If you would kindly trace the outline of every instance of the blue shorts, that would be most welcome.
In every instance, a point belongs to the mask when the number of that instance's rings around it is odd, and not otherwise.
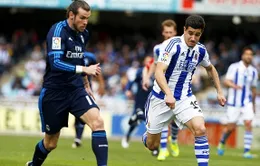
[[[90,109],[94,107],[95,107],[99,109],[94,100],[88,94],[85,90],[84,88],[79,88],[71,91],[53,90],[43,88],[40,95],[39,100],[38,107],[39,105],[40,114],[42,125],[42,132],[46,132],[48,134],[54,134],[60,131],[62,127],[68,127],[68,121],[69,113],[73,114],[76,118],[79,118],[86,112]]]

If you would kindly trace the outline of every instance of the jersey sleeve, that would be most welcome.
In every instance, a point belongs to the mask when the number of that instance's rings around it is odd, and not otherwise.
[[[157,45],[153,48],[153,53],[154,61],[155,65],[157,63],[160,51],[159,45]]]
[[[165,43],[164,41],[160,47],[159,55],[158,60],[158,62],[165,63],[163,64],[169,65],[174,54],[176,53],[177,49],[177,41],[176,39],[172,39],[170,40],[166,40]]]
[[[97,60],[95,54],[94,54],[90,52],[85,51],[87,52],[84,52],[84,66],[87,66],[97,64]]]
[[[72,72],[76,72],[76,66],[63,61],[62,62],[62,58],[65,54],[66,48],[66,42],[64,34],[62,32],[62,26],[59,22],[57,25],[52,27],[49,32],[47,36],[47,50],[48,60],[50,64],[52,72],[53,71],[59,71]]]
[[[211,64],[209,57],[209,55],[206,49],[205,50],[205,54],[201,62],[200,63],[201,66],[206,67],[210,66]]]
[[[226,74],[225,79],[230,80],[234,80],[236,71],[235,65],[233,64],[231,65],[230,65],[228,69]]]
[[[256,69],[253,71],[253,78],[252,83],[252,87],[257,87],[258,75],[258,73]]]

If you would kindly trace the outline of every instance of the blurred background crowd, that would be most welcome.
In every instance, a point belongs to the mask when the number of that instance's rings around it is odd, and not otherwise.
[[[94,10],[88,27],[91,37],[87,49],[90,52],[94,53],[101,65],[106,87],[106,97],[125,98],[124,91],[128,80],[134,79],[136,70],[142,66],[143,59],[147,56],[153,56],[153,47],[158,43],[162,42],[160,24],[164,19],[170,18],[176,21],[178,28],[178,35],[182,35],[184,22],[188,14],[154,13],[115,12],[97,11]],[[46,46],[45,39],[47,32],[51,25],[58,21],[65,19],[65,10],[57,10],[31,9],[27,11],[23,9],[4,8],[1,12],[7,14],[7,17],[0,16],[4,24],[8,25],[12,22],[17,22],[10,27],[0,27],[0,94],[2,97],[15,98],[21,98],[33,96],[38,96],[41,89],[41,84],[45,69]],[[230,64],[240,60],[241,49],[245,46],[250,46],[255,50],[254,63],[260,74],[260,35],[256,28],[259,27],[260,17],[241,17],[243,23],[234,22],[234,17],[230,16],[203,15],[206,21],[206,28],[201,40],[208,50],[211,62],[217,69],[221,78],[223,78]],[[193,92],[203,94],[205,102],[213,102],[214,94],[207,90],[212,87],[203,68],[199,68],[194,75],[193,82]]]

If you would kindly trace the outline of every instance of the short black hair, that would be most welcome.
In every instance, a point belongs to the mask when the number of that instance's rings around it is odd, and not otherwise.
[[[205,22],[203,18],[204,17],[202,17],[199,15],[191,15],[186,19],[185,24],[185,28],[187,29],[189,27],[196,29],[201,29],[203,33],[205,26]]]
[[[78,13],[78,9],[81,8],[87,11],[90,11],[91,9],[89,5],[86,1],[82,0],[71,0],[73,1],[67,9],[66,15],[67,19],[69,16],[69,12],[72,11],[73,13],[73,14],[77,15]]]
[[[254,56],[254,54],[255,54],[253,49],[251,49],[253,48],[249,46],[245,46],[242,50],[242,54],[246,53],[244,52],[248,50],[252,52]]]

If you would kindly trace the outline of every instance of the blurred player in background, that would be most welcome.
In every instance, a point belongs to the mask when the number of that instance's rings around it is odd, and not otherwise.
[[[123,137],[121,144],[123,148],[127,148],[129,147],[129,143],[130,137],[134,129],[143,121],[145,121],[144,110],[146,100],[152,88],[152,86],[148,87],[148,90],[144,90],[142,87],[142,74],[143,70],[146,66],[148,67],[152,58],[152,57],[149,56],[145,57],[145,58],[143,63],[144,67],[141,67],[137,70],[135,78],[133,81],[129,81],[127,84],[125,93],[127,97],[131,99],[134,95],[134,109],[132,114],[130,118],[128,123],[129,125],[130,126],[128,131],[127,132],[125,137]],[[132,89],[132,88],[135,83],[137,85],[137,89],[135,94],[133,94]]]
[[[74,141],[72,145],[72,148],[77,148],[81,146],[82,144],[82,136],[84,131],[85,123],[83,122],[78,118],[77,119],[76,117],[74,126],[75,128],[75,136]],[[85,66],[89,66],[92,65],[97,64],[97,60],[95,55],[93,53],[89,52],[85,52],[84,55],[84,62]],[[96,77],[94,77],[94,79],[96,78],[98,82],[99,85],[98,90],[98,94],[101,98],[104,95],[105,91],[105,86],[104,79],[102,74],[100,74]],[[90,87],[91,85],[91,79],[90,75],[88,78],[89,79]]]
[[[149,96],[147,101],[145,110],[146,116],[146,122],[147,130],[144,134],[142,139],[144,144],[148,149],[153,150],[158,148],[160,143],[162,129],[174,119],[175,123],[181,128],[187,126],[193,134],[195,138],[195,153],[197,160],[198,166],[208,166],[209,154],[209,146],[206,134],[205,122],[202,111],[197,102],[196,97],[192,94],[191,85],[192,76],[198,65],[202,65],[206,69],[209,76],[212,80],[217,91],[217,98],[220,105],[224,106],[226,100],[223,94],[219,79],[218,74],[214,66],[210,62],[208,53],[204,45],[200,44],[199,40],[205,28],[205,21],[200,15],[191,15],[185,20],[184,33],[182,36],[173,37],[163,42],[161,47],[158,60],[155,71],[155,80],[152,92]]]
[[[107,166],[108,150],[108,144],[103,120],[100,114],[99,109],[95,102],[91,93],[91,89],[88,80],[87,75],[97,76],[101,73],[101,69],[98,64],[87,67],[84,64],[84,55],[86,43],[89,39],[89,34],[86,28],[91,12],[90,7],[84,0],[78,0],[71,3],[67,10],[67,19],[54,24],[50,29],[47,35],[47,46],[46,69],[44,77],[43,86],[39,99],[39,107],[42,125],[42,131],[45,132],[44,139],[42,140],[36,145],[32,161],[27,162],[26,166],[41,166],[49,153],[57,147],[61,128],[68,126],[68,117],[69,113],[73,114],[76,118],[79,118],[91,128],[92,132],[92,149],[96,157],[97,163],[98,166]]]
[[[244,121],[245,128],[244,141],[244,152],[243,156],[246,158],[251,158],[253,157],[250,151],[253,137],[252,132],[252,121],[254,117],[256,106],[255,108],[256,89],[258,77],[258,73],[256,68],[252,66],[253,54],[253,50],[249,47],[245,47],[242,52],[242,60],[238,62],[231,64],[229,67],[226,75],[225,84],[228,88],[227,113],[227,126],[225,127],[223,135],[218,146],[218,155],[224,155],[224,146],[228,138],[236,126],[236,124],[241,117]]]
[[[177,142],[178,127],[173,120],[172,122],[169,126],[165,126],[162,131],[160,145],[159,155],[157,157],[158,160],[162,161],[166,159],[169,155],[169,152],[167,148],[167,142],[169,142],[172,156],[177,157],[179,154],[179,148]],[[162,46],[162,43],[160,43],[155,46],[153,50],[154,54],[154,59],[152,60],[150,70],[146,70],[149,69],[146,67],[143,72],[143,89],[147,90],[147,87],[150,86],[150,79],[153,74],[154,73],[156,64],[158,60],[160,50],[160,46]],[[175,22],[175,21],[169,19],[164,21],[163,21],[161,25],[162,29],[162,35],[164,39],[164,41],[172,37],[176,36],[177,32],[177,26]],[[167,141],[168,134],[168,130],[171,129],[171,135]],[[158,150],[157,149],[152,152],[153,156],[154,155],[158,154]]]

